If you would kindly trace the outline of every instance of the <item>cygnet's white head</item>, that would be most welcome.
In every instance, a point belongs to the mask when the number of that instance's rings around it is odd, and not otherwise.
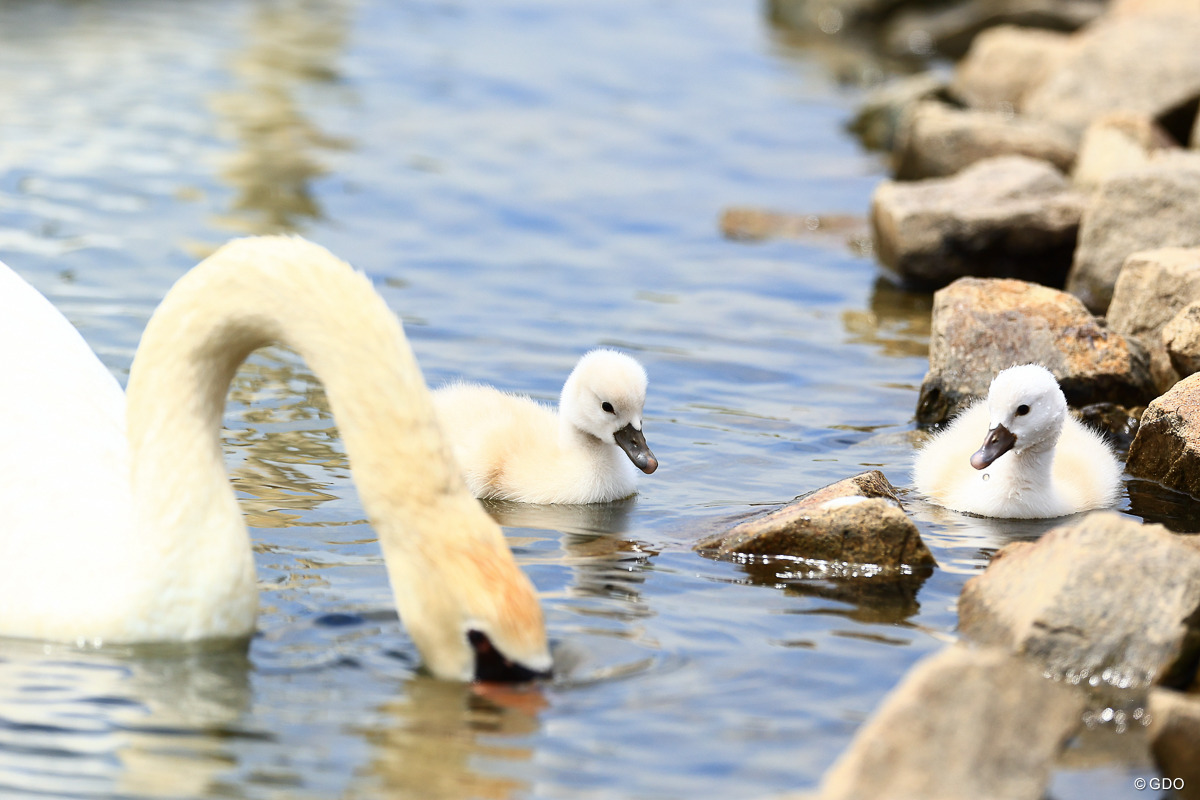
[[[981,448],[971,456],[971,466],[980,470],[987,468],[999,457],[1011,450],[1018,455],[1026,451],[1044,451],[1054,447],[1063,428],[1067,413],[1067,403],[1055,377],[1047,368],[1037,364],[1028,364],[1009,368],[997,374],[990,387],[987,401],[990,417],[990,429]]]
[[[644,368],[633,357],[611,350],[593,350],[583,356],[565,382],[560,399],[559,412],[563,424],[603,442],[620,447],[638,469],[648,474],[656,470],[658,462],[646,444],[642,429],[642,417],[648,380]]]

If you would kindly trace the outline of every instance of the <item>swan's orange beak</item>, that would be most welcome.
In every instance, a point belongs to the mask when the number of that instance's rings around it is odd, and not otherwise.
[[[615,442],[641,471],[647,474],[653,473],[658,468],[658,462],[654,455],[647,445],[642,431],[634,428],[632,423],[614,433]]]
[[[1012,449],[1017,441],[1016,436],[1003,425],[998,425],[989,431],[981,448],[971,456],[970,463],[978,471],[986,468],[1002,455]]]

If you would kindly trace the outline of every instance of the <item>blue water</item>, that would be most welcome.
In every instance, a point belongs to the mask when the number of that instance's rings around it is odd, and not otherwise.
[[[885,167],[843,131],[862,88],[839,80],[826,50],[794,46],[767,26],[758,2],[707,0],[596,3],[319,0],[81,3],[53,0],[0,5],[0,256],[60,306],[123,382],[148,315],[174,280],[218,244],[241,233],[299,231],[364,270],[400,316],[431,386],[462,376],[552,401],[579,354],[601,344],[634,352],[650,373],[646,437],[662,464],[634,501],[596,510],[490,505],[541,594],[560,671],[554,683],[531,692],[488,692],[427,679],[393,609],[380,554],[364,515],[319,384],[290,352],[259,352],[236,378],[226,415],[226,458],[252,527],[263,597],[259,631],[247,653],[111,648],[96,652],[9,642],[0,653],[0,792],[3,796],[260,798],[405,797],[757,797],[812,787],[911,663],[955,638],[955,597],[998,545],[1037,534],[1038,526],[984,525],[913,502],[910,507],[941,566],[908,601],[864,601],[823,582],[753,572],[693,554],[695,540],[752,512],[871,467],[907,486],[917,388],[927,367],[929,298],[890,289],[875,264],[834,238],[746,244],[723,239],[716,220],[731,205],[862,216]],[[1060,771],[1055,797],[1132,796],[1133,765]]]

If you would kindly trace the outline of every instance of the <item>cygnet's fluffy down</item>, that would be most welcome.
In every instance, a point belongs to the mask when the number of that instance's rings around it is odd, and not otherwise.
[[[469,487],[476,497],[544,504],[582,504],[613,501],[635,493],[637,469],[649,475],[659,464],[645,442],[641,423],[648,377],[640,364],[628,355],[602,348],[583,355],[563,386],[558,412],[527,397],[506,393],[485,385],[457,383],[433,393],[438,418]]]
[[[999,518],[1050,518],[1113,505],[1120,491],[1122,466],[1102,436],[1069,415],[1065,398],[1053,374],[1040,364],[1014,366],[997,374],[990,387],[988,397],[967,408],[917,453],[914,472],[915,487],[935,503],[957,511]]]

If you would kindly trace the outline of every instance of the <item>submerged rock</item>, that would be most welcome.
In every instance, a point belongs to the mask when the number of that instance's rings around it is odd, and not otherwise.
[[[1159,525],[1145,525],[1114,512],[1093,512],[1076,522],[1051,530],[1036,542],[1018,542],[1000,549],[983,573],[967,581],[959,600],[959,630],[972,641],[1005,648],[1032,657],[1051,675],[1074,682],[1102,684],[1119,688],[1188,684],[1195,676],[1200,650],[1200,551]]]
[[[1170,247],[1133,253],[1125,261],[1116,280],[1107,316],[1110,328],[1126,336],[1135,337],[1144,344],[1150,357],[1151,372],[1159,392],[1168,390],[1183,373],[1173,364],[1164,339],[1165,329],[1185,307],[1194,302],[1200,302],[1200,247],[1186,248]]]
[[[1182,782],[1182,788],[1176,788],[1176,796],[1182,800],[1195,800],[1200,797],[1200,696],[1183,694],[1167,690],[1155,690],[1150,694],[1148,710],[1151,717],[1152,752],[1162,775]]]
[[[1077,298],[1056,289],[1016,280],[964,278],[935,293],[930,343],[930,368],[922,384],[916,414],[919,424],[942,423],[976,398],[985,397],[994,375],[1015,364],[1041,363],[1054,373],[1070,405],[1081,406],[1103,401],[1129,406],[1144,404],[1155,395],[1145,352],[1141,344],[1112,331],[1086,310]]]
[[[1069,188],[1063,175],[1050,164],[1021,156],[1006,156],[980,161],[952,177],[907,183],[884,181],[873,194],[871,220],[879,260],[910,283],[928,287],[942,286],[963,275],[1021,278],[1061,286],[1070,263],[1086,198]]]
[[[1021,111],[1025,94],[1036,85],[1069,54],[1070,36],[1059,32],[1003,25],[981,32],[973,41],[969,51],[958,65],[947,91],[951,96],[970,108],[1011,113]]]
[[[696,550],[718,557],[735,555],[784,556],[819,561],[879,565],[884,567],[931,566],[936,563],[914,524],[904,512],[894,488],[880,471],[872,470],[835,483],[800,497],[783,508],[741,523],[728,531],[706,538],[695,546]]]
[[[1181,152],[1155,157],[1147,167],[1117,174],[1104,182],[1093,194],[1080,222],[1077,247],[1066,285],[1067,290],[1079,297],[1093,313],[1102,314],[1108,309],[1119,274],[1127,258],[1140,251],[1167,247],[1191,247],[1200,245],[1200,153]]]
[[[897,178],[907,180],[952,175],[977,162],[998,156],[1018,155],[1048,162],[1063,172],[1070,170],[1075,158],[1075,144],[1058,128],[1052,125],[999,112],[955,109],[939,102],[928,101],[917,104],[902,131],[895,156],[895,173]]]
[[[1159,119],[1200,96],[1200,17],[1195,14],[1161,13],[1109,14],[1077,34],[1070,51],[1058,66],[1049,73],[1045,80],[1026,95],[1024,109],[1027,114],[1059,125],[1080,137],[1091,122],[1104,114],[1116,110],[1135,111]]]
[[[1126,468],[1131,475],[1152,480],[1195,497],[1200,497],[1200,372],[1183,379],[1163,395],[1151,402],[1143,416],[1136,436],[1130,447]]]
[[[903,799],[948,800],[977,798],[1039,800],[1044,794],[1056,756],[1079,725],[1085,701],[1079,690],[1048,680],[1028,662],[998,650],[953,645],[916,664],[858,732],[850,746],[825,775],[818,795],[822,800]]]

